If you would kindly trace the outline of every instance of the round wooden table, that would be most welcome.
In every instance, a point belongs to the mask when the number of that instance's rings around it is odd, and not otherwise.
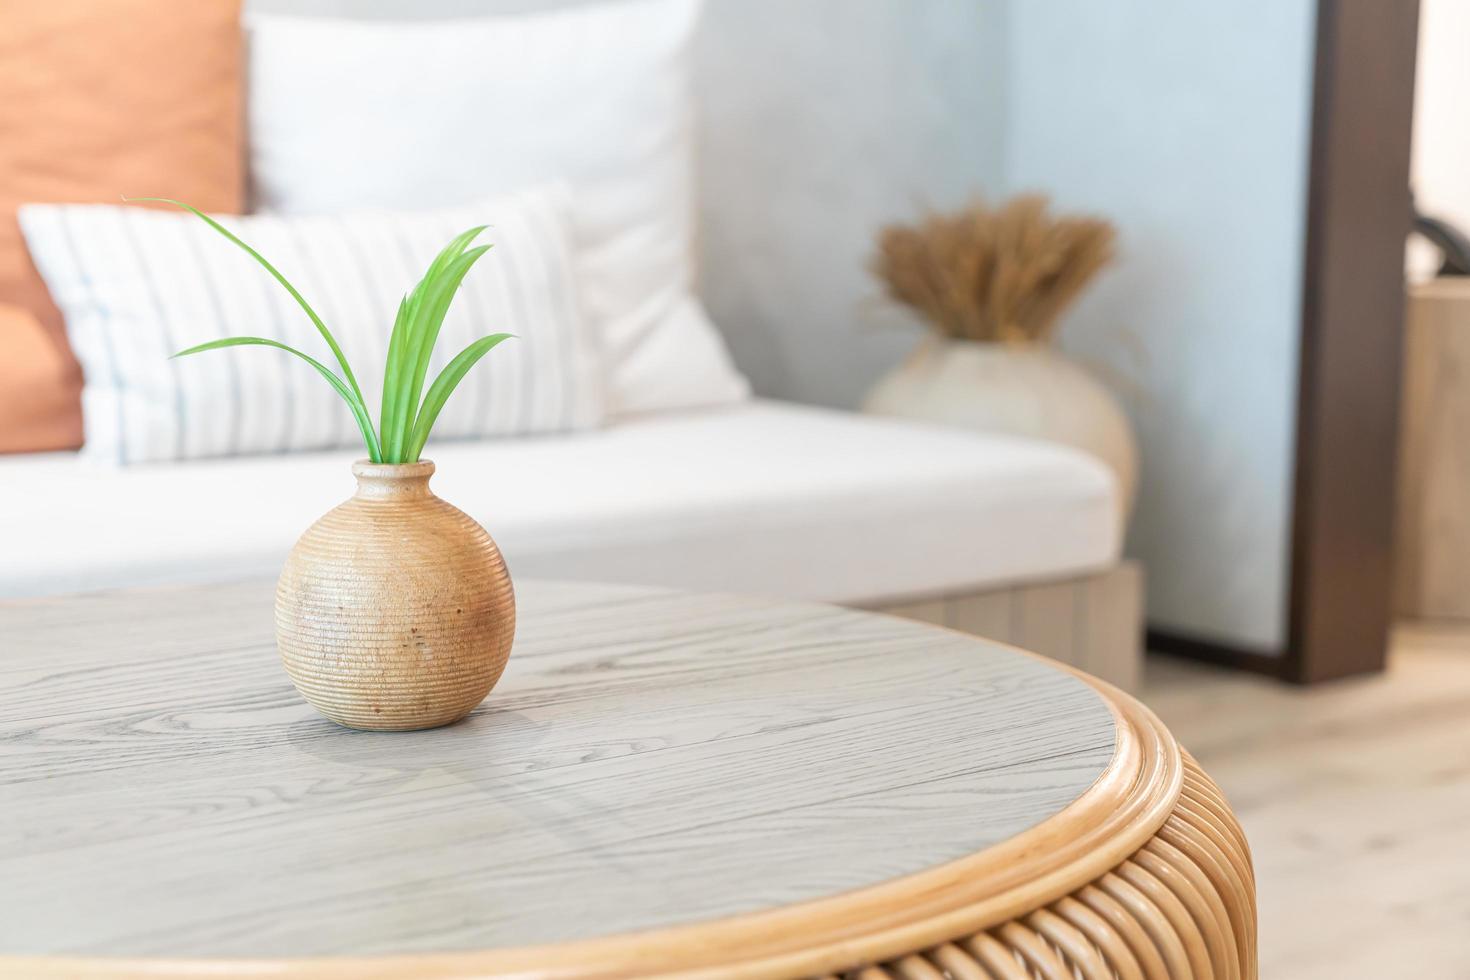
[[[350,732],[316,715],[292,689],[273,650],[270,583],[91,595],[0,606],[0,975],[405,977],[698,975],[715,977],[1106,978],[1255,977],[1255,910],[1248,846],[1219,791],[1146,708],[1116,690],[1021,651],[926,625],[825,606],[621,587],[522,582],[520,634],[501,684],[466,722],[441,730],[393,734]]]

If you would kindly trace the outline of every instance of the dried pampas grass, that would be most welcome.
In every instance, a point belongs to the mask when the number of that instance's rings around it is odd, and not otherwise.
[[[912,308],[944,336],[978,341],[1045,342],[1053,335],[1058,317],[1114,255],[1115,231],[1109,222],[1096,218],[1049,215],[1047,197],[1026,194],[1012,199],[992,210],[981,201],[953,214],[930,214],[914,225],[891,225],[880,232],[873,268],[891,298]]]

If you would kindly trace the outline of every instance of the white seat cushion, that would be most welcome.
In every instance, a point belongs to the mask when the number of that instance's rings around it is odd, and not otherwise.
[[[609,580],[851,602],[879,601],[966,591],[1096,570],[1116,562],[1121,544],[1115,482],[1102,463],[1068,448],[773,402],[756,402],[695,413],[648,416],[595,432],[488,442],[447,443],[434,447],[436,492],[482,522],[499,542],[515,575]],[[0,458],[0,596],[25,596],[133,585],[178,583],[275,574],[296,537],[315,519],[353,492],[349,451],[103,469],[59,454]]]

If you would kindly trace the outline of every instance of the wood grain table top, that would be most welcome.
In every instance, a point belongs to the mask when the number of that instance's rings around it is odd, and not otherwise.
[[[1075,802],[1108,772],[1119,744],[1119,715],[1097,688],[1047,662],[983,640],[876,614],[760,599],[581,584],[519,583],[520,629],[507,671],[488,699],[462,724],[426,732],[378,734],[345,730],[317,715],[292,688],[273,647],[270,582],[114,593],[0,604],[0,956],[293,957],[422,953],[563,943],[737,916],[853,893],[970,857],[1036,828]]]

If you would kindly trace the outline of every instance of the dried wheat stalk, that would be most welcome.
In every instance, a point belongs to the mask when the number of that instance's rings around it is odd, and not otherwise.
[[[873,268],[892,299],[910,306],[945,336],[974,340],[1043,342],[1051,338],[1060,314],[1114,255],[1115,231],[1108,221],[1089,217],[1051,216],[1045,196],[1023,194],[992,210],[981,201],[953,214],[930,214],[914,225],[891,225],[881,230]]]

